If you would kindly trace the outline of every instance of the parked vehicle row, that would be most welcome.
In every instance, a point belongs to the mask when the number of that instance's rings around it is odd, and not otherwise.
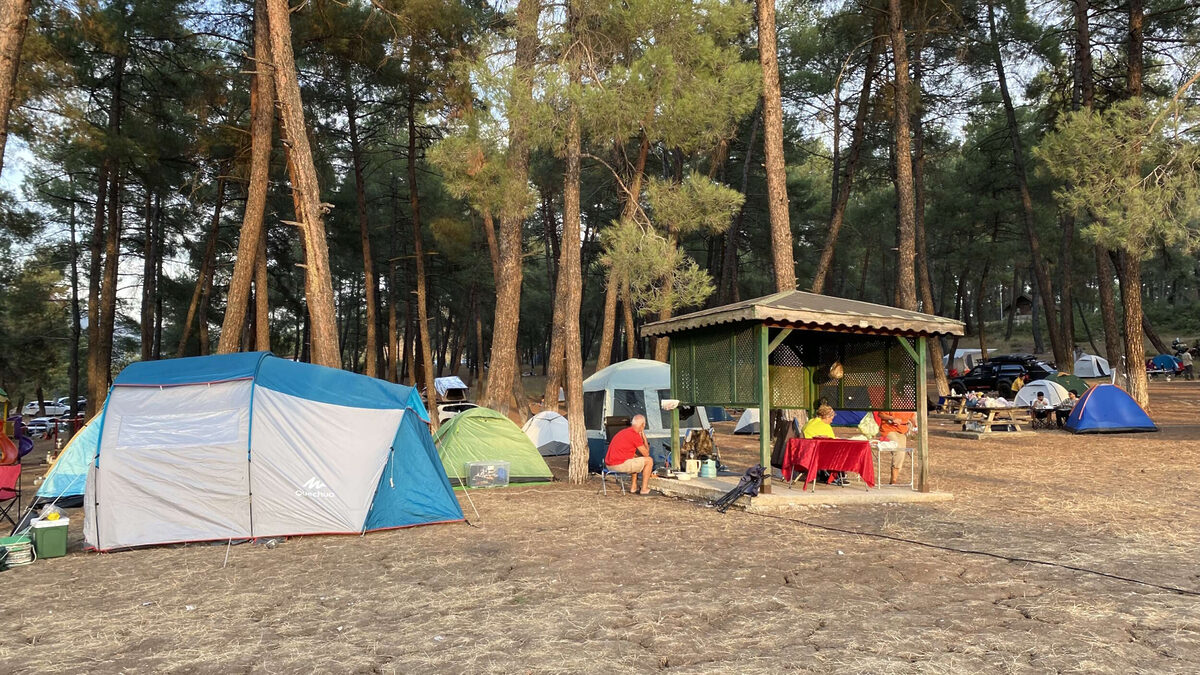
[[[46,400],[43,413],[42,407],[37,400],[31,401],[22,408],[22,414],[26,416],[35,416],[44,414],[46,416],[61,416],[70,413],[70,397],[61,397],[52,401]],[[78,398],[78,410],[81,412],[85,410],[87,402],[85,398]]]

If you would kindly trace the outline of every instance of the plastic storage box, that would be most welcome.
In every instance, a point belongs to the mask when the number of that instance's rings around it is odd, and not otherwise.
[[[53,558],[65,556],[67,551],[67,545],[69,518],[60,518],[56,520],[37,519],[32,521],[31,528],[35,550],[38,558]]]
[[[492,460],[488,461],[475,461],[466,463],[467,475],[467,486],[473,488],[496,487],[508,486],[509,482],[509,471],[510,463],[506,461]]]

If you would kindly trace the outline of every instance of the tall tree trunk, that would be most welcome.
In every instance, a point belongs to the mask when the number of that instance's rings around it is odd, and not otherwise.
[[[211,283],[219,234],[219,228],[225,188],[224,172],[220,172],[216,187],[216,199],[212,221],[191,301],[181,330],[181,334],[176,353],[177,358],[185,356],[187,344],[190,338],[192,327],[198,317],[203,331],[206,333],[207,312],[201,309],[207,307],[206,297]],[[219,353],[227,353],[237,351],[237,345],[225,352],[218,349]],[[222,338],[224,338],[228,329],[225,323],[222,329]],[[238,321],[238,333],[240,333],[242,321]]]
[[[637,347],[637,340],[630,285],[627,278],[622,275],[622,285],[621,289],[622,301],[622,309],[624,321],[624,330],[626,350],[626,359],[638,358]]]
[[[546,239],[548,283],[553,281],[554,302],[550,336],[549,351],[545,369],[546,379],[543,395],[543,405],[546,410],[559,411],[558,399],[559,389],[563,382],[563,375],[565,368],[565,334],[567,315],[565,282],[561,268],[561,246],[554,243],[556,225],[549,207],[549,200],[544,200],[543,227]],[[552,271],[554,247],[559,249],[559,271],[556,279]]]
[[[1006,341],[1012,338],[1017,306],[1017,299],[1021,293],[1020,279],[1019,274],[1019,267],[1014,264],[1009,307],[1007,312],[1004,338]]]
[[[900,0],[888,0],[890,32],[895,75],[894,120],[897,198],[898,206],[898,249],[895,302],[902,309],[917,310],[915,269],[916,244],[915,239],[915,209],[909,104],[911,93],[907,47]]]
[[[559,273],[559,285],[565,288],[564,316],[565,390],[570,448],[568,479],[573,484],[581,484],[587,480],[588,448],[584,420],[582,383],[583,379],[583,361],[580,334],[580,314],[582,294],[580,184],[581,168],[581,137],[578,107],[573,102],[568,110],[566,134],[566,161],[563,200],[563,226]],[[581,79],[580,57],[572,52],[570,63],[570,76],[572,83],[578,85]]]
[[[1125,320],[1124,343],[1129,385],[1129,393],[1144,409],[1149,407],[1148,379],[1144,365],[1145,353],[1142,321],[1143,317],[1141,279],[1141,259],[1136,255],[1130,255],[1123,252],[1118,254],[1120,262],[1118,269],[1121,279],[1120,289]]]
[[[1118,326],[1115,302],[1117,290],[1113,282],[1113,272],[1108,251],[1100,245],[1094,245],[1094,252],[1097,270],[1098,292],[1104,334],[1106,357],[1109,361],[1112,368],[1118,368],[1123,351],[1122,343]]]
[[[74,176],[69,176],[70,191],[69,198],[69,226],[71,259],[70,266],[71,298],[71,335],[70,358],[68,371],[69,383],[70,417],[73,421],[79,415],[78,404],[80,393],[80,379],[79,375],[82,326],[79,293],[79,274],[78,265],[79,251],[77,239],[76,198]],[[72,436],[75,430],[73,425],[71,429]]]
[[[165,226],[162,203],[162,195],[158,194],[155,198],[156,225],[155,229],[156,243],[156,248],[160,253],[156,258],[155,271],[155,285],[157,289],[162,289],[164,255],[160,254],[165,248]],[[164,317],[163,312],[163,292],[156,292],[155,305],[153,359],[161,359],[163,351],[162,346]]]
[[[387,381],[399,383],[399,365],[400,361],[399,348],[399,334],[397,306],[398,294],[395,287],[396,283],[395,264],[393,260],[389,262],[388,281],[388,350]],[[392,248],[393,258],[395,257],[394,244]]]
[[[357,103],[352,87],[348,87],[351,78],[347,75],[348,90],[346,96],[346,106],[355,188],[356,209],[360,235],[365,285],[364,299],[365,303],[366,341],[365,373],[372,377],[379,377],[377,358],[378,345],[377,328],[378,322],[376,293],[378,284],[373,265],[365,190],[364,161],[357,125]]]
[[[1127,96],[1132,99],[1141,97],[1144,84],[1144,55],[1143,51],[1144,35],[1144,0],[1129,0],[1128,9],[1128,34],[1127,53],[1128,63]]]
[[[254,18],[255,73],[252,78],[250,93],[251,125],[251,145],[250,168],[246,202],[235,264],[228,292],[218,353],[233,353],[240,348],[252,279],[259,257],[258,250],[265,242],[263,219],[268,190],[275,94],[274,71],[266,0],[256,0]]]
[[[914,151],[915,155],[913,161],[915,202],[914,207],[917,260],[917,279],[921,301],[924,313],[935,314],[930,271],[930,260],[926,238],[924,176],[925,158],[924,152],[923,99],[922,89],[923,69],[922,53],[926,34],[921,33],[914,50],[913,73],[913,88],[917,95],[917,101],[913,111]],[[950,391],[945,369],[941,367],[943,356],[942,343],[937,339],[927,340],[930,361],[934,366],[935,383],[939,396],[947,396]],[[918,376],[925,377],[924,372]]]
[[[758,32],[758,49],[763,78],[762,100],[763,104],[765,161],[775,291],[795,290],[796,283],[788,205],[785,161],[783,143],[783,118],[777,54],[777,35],[775,19],[775,0],[756,0]]]
[[[597,357],[596,370],[603,369],[612,363],[612,355],[616,330],[615,326],[616,322],[617,305],[619,282],[614,272],[609,267],[606,282],[605,298],[603,308],[603,322],[601,330],[599,351]]]
[[[142,292],[140,314],[141,361],[153,360],[154,328],[154,313],[157,290],[155,286],[155,275],[157,252],[155,246],[155,218],[153,208],[153,196],[148,188],[144,196],[144,230]]]
[[[410,89],[408,103],[408,150],[407,165],[414,250],[416,297],[423,380],[420,385],[425,388],[427,409],[430,417],[431,430],[436,431],[439,425],[434,380],[432,345],[429,332],[427,295],[423,241],[416,167],[416,154],[415,93]]]
[[[720,302],[728,304],[737,301],[739,270],[738,246],[745,217],[747,199],[744,199],[736,217],[725,234],[721,271],[721,284],[719,294]],[[757,136],[762,123],[761,109],[756,111],[749,138],[745,148],[745,156],[743,162],[741,182],[741,193],[745,197],[748,191],[750,172],[752,165]]]
[[[864,76],[860,91],[858,105],[851,133],[851,141],[842,175],[836,182],[838,186],[835,200],[832,205],[829,228],[810,290],[815,293],[824,293],[827,278],[832,266],[836,245],[844,219],[853,180],[859,165],[867,117],[871,108],[870,97],[872,82],[876,74],[877,64],[883,48],[883,42],[880,38],[881,29],[877,24],[864,68]]]
[[[508,399],[519,379],[517,346],[522,278],[522,213],[506,212],[501,214],[498,246],[500,255],[500,272],[496,280],[496,302],[490,362],[491,367],[482,404],[506,414],[509,410]],[[519,0],[516,9],[516,43],[509,96],[514,106],[528,105],[533,95],[533,71],[538,44],[538,22],[541,8],[539,0]],[[529,146],[528,129],[529,120],[519,116],[510,120],[506,166],[513,185],[524,185],[528,175]]]
[[[3,158],[6,145],[9,115],[14,100],[18,73],[31,4],[31,0],[5,0],[0,6],[0,173],[3,168]]]
[[[104,241],[104,261],[100,292],[99,339],[95,347],[97,354],[97,374],[100,395],[96,398],[89,398],[88,405],[94,410],[100,410],[107,395],[113,349],[120,247],[122,172],[120,160],[113,158],[110,165],[107,205],[107,224]],[[122,57],[117,57],[114,64],[109,131],[115,142],[122,136],[123,96],[123,82],[126,60]]]
[[[306,130],[291,35],[288,0],[266,0],[269,19],[269,29],[275,74],[276,96],[280,106],[281,130],[288,153],[288,163],[298,220],[302,227],[305,255],[306,299],[311,322],[313,363],[336,368],[340,366],[338,339],[327,242],[318,179]]]
[[[1014,164],[1014,176],[1017,182],[1022,208],[1022,217],[1030,248],[1032,266],[1046,316],[1046,324],[1054,358],[1057,364],[1071,362],[1071,348],[1066,342],[1070,339],[1062,334],[1051,279],[1043,256],[1035,222],[1033,202],[1027,179],[1025,157],[1018,123],[1009,89],[995,22],[994,0],[989,0],[988,7],[989,32],[992,43],[992,54],[1006,117]]]
[[[262,228],[255,269],[254,289],[255,299],[255,350],[260,351],[271,351],[270,328],[270,311],[268,278],[266,230]]]
[[[102,160],[97,177],[97,190],[94,208],[94,220],[89,246],[89,283],[87,308],[88,316],[87,341],[88,346],[87,363],[87,397],[91,403],[91,410],[97,410],[95,402],[103,398],[107,383],[99,368],[100,318],[100,297],[102,269],[108,177],[111,164],[109,159]]]

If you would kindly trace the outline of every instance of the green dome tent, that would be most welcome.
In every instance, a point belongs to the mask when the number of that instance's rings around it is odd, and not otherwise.
[[[1078,396],[1081,396],[1088,390],[1089,386],[1085,381],[1075,375],[1063,374],[1054,374],[1043,379],[1059,384],[1068,391],[1074,390]]]
[[[552,473],[538,450],[520,428],[505,416],[493,410],[479,407],[458,414],[442,425],[433,437],[447,475],[454,486],[462,486],[467,473],[466,463],[476,461],[509,461],[509,483],[552,481]]]

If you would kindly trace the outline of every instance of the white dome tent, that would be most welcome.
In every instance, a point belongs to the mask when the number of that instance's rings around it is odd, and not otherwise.
[[[761,429],[760,424],[760,414],[758,408],[747,408],[739,418],[732,433],[742,435],[759,434]]]
[[[523,428],[524,432],[538,449],[542,456],[553,456],[569,454],[570,450],[569,430],[567,420],[563,415],[552,411],[543,411],[528,419]]]
[[[584,381],[584,418],[589,446],[589,465],[592,470],[599,471],[608,446],[604,420],[611,416],[633,417],[638,414],[645,415],[647,422],[645,433],[651,447],[651,454],[657,463],[663,462],[670,453],[663,448],[670,445],[671,413],[661,409],[661,401],[671,398],[671,366],[659,361],[643,359],[629,359],[601,369]],[[680,424],[681,440],[693,429],[710,429],[705,409],[700,406],[695,408],[690,416],[681,415]]]
[[[1111,373],[1110,363],[1104,358],[1096,355],[1088,354],[1082,354],[1075,362],[1073,370],[1074,375],[1084,378],[1109,377]]]
[[[1036,380],[1025,385],[1020,389],[1014,399],[1014,404],[1018,406],[1032,406],[1036,400],[1038,392],[1042,392],[1050,406],[1059,406],[1068,399],[1069,392],[1061,385],[1056,382],[1044,380]]]

